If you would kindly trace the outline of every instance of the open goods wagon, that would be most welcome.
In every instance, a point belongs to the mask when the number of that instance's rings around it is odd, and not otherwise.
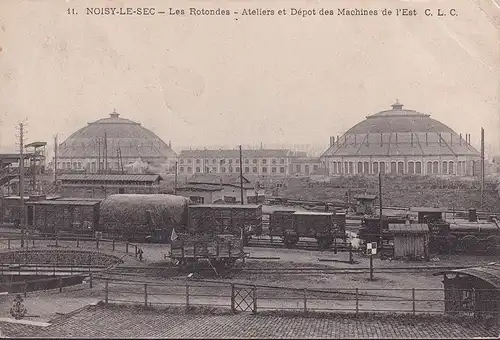
[[[260,236],[262,233],[262,207],[259,205],[243,205],[205,204],[203,205],[193,205],[189,206],[189,218],[187,230],[189,234],[230,234],[242,238],[245,245],[252,236]]]
[[[206,260],[216,271],[233,266],[237,259],[241,259],[245,256],[243,242],[240,238],[232,235],[179,235],[178,239],[171,242],[170,258],[179,266],[183,267],[195,264],[200,260]]]
[[[329,248],[337,237],[345,238],[345,214],[341,214],[322,212],[283,211],[275,211],[270,215],[269,230],[269,235],[281,237],[285,245],[290,248],[294,247],[301,237],[315,238],[321,248]]]

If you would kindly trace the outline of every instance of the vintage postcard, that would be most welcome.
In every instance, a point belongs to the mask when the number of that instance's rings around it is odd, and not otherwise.
[[[500,337],[500,35],[500,0],[1,0],[0,13],[0,337],[83,338],[494,338]]]

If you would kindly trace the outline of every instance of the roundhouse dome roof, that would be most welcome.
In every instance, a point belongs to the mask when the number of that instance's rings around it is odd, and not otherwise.
[[[461,136],[443,123],[431,118],[429,114],[420,113],[414,110],[403,109],[403,105],[397,101],[390,110],[382,111],[366,117],[366,119],[353,126],[326,151],[323,156],[401,156],[405,155],[412,156],[479,156],[478,151],[466,142],[465,136]]]
[[[121,152],[121,158],[161,159],[171,158],[176,156],[170,146],[168,145],[153,132],[141,126],[141,124],[128,119],[120,118],[118,113],[112,112],[109,117],[97,120],[78,130],[68,137],[63,143],[59,145],[58,157],[63,158],[86,158],[99,156],[99,148],[101,157],[103,157],[105,142],[108,147],[108,158],[117,158],[118,152]]]

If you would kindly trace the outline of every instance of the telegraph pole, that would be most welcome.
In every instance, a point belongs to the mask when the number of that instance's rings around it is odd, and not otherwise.
[[[20,213],[19,213],[21,232],[21,247],[24,247],[25,218],[24,213],[24,151],[24,128],[25,128],[23,123],[19,123],[19,132],[20,154],[19,171],[20,175],[19,180],[19,184],[20,206]]]
[[[242,148],[240,144],[239,149],[240,168],[240,186],[241,202],[242,206],[244,204],[244,200],[243,185],[243,173],[242,168],[243,170],[242,157]]]
[[[483,204],[484,194],[484,190],[485,170],[485,159],[484,140],[484,128],[481,128],[481,172],[480,176],[481,184],[480,189],[481,187],[481,201],[480,199],[481,204],[480,206],[482,209]]]
[[[175,175],[174,190],[174,195],[176,195],[177,185],[177,174],[178,170],[177,172],[178,164],[176,160],[175,165]]]
[[[54,182],[56,185],[57,187],[57,160],[58,142],[58,138],[57,133],[54,138]]]

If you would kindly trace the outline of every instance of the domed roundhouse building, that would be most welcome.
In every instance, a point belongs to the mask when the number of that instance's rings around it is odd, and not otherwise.
[[[330,146],[321,157],[323,165],[327,167],[329,175],[350,175],[387,173],[394,174],[423,175],[448,175],[469,176],[480,175],[480,153],[470,143],[470,135],[459,135],[446,125],[431,118],[429,114],[425,114],[412,110],[404,109],[402,104],[396,101],[391,110],[383,111],[366,117],[366,119],[354,126],[339,138],[330,137]]]
[[[166,143],[151,131],[141,126],[141,124],[127,119],[121,118],[118,113],[114,112],[108,117],[92,122],[75,132],[57,147],[57,169],[64,170],[72,170],[93,173],[101,171],[118,171],[130,164],[135,163],[139,160],[167,172],[172,170],[175,165],[177,154],[171,149],[171,145]]]

